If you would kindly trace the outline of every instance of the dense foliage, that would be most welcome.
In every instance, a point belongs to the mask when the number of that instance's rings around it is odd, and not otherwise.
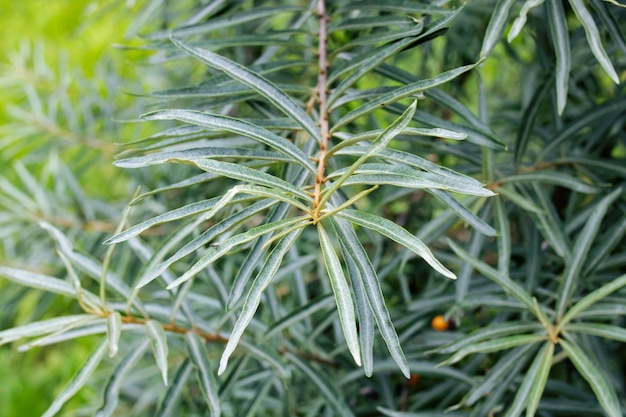
[[[78,415],[387,416],[588,415],[622,416],[625,405],[624,313],[626,206],[624,191],[626,144],[624,75],[626,71],[626,9],[617,2],[600,0],[463,2],[370,1],[216,2],[152,2],[136,13],[134,25],[142,33],[122,46],[155,90],[145,93],[127,82],[123,100],[114,80],[104,84],[53,73],[36,52],[22,51],[20,63],[59,86],[51,94],[35,83],[24,83],[27,101],[12,109],[1,139],[0,228],[3,317],[0,344],[22,341],[22,349],[92,340],[93,351],[43,415],[54,416],[86,384],[98,391]],[[43,300],[22,324],[13,315],[34,291]],[[118,190],[137,189],[125,211]],[[116,77],[104,69],[92,78]]]

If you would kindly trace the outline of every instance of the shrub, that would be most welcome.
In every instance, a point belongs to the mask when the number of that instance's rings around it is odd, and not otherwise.
[[[150,62],[169,74],[168,85],[149,94],[151,110],[140,118],[159,131],[142,139],[128,138],[114,165],[140,172],[127,181],[140,185],[114,233],[91,233],[88,240],[73,228],[51,222],[46,210],[49,186],[18,167],[23,186],[42,191],[31,198],[11,184],[3,187],[9,201],[32,201],[33,219],[54,241],[58,256],[50,258],[51,273],[2,265],[0,275],[14,283],[75,299],[73,311],[0,332],[1,344],[32,337],[27,347],[56,343],[94,334],[102,335],[93,352],[44,415],[51,416],[101,368],[102,400],[94,406],[95,415],[299,415],[478,416],[557,415],[581,413],[622,416],[624,356],[616,342],[626,342],[623,319],[625,205],[624,200],[624,91],[619,82],[624,72],[624,11],[617,2],[571,0],[567,3],[538,1],[483,3],[387,1],[319,2],[183,2],[161,6],[159,28],[146,32],[141,49],[152,51]],[[89,198],[77,193],[72,202],[89,208]],[[93,247],[94,236],[109,246],[105,251]]]

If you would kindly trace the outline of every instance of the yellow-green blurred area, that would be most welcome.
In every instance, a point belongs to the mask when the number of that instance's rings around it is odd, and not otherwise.
[[[60,167],[70,174],[88,198],[125,202],[130,185],[125,172],[112,166],[116,148],[114,144],[139,134],[137,125],[118,123],[113,119],[137,116],[132,111],[124,112],[134,101],[122,90],[138,88],[145,84],[129,61],[140,56],[113,48],[115,44],[127,42],[127,36],[135,30],[132,24],[145,1],[0,0],[0,206],[16,219],[3,219],[1,239],[14,240],[14,253],[4,245],[0,250],[0,265],[16,265],[20,249],[19,228],[36,228],[37,220],[72,222],[72,216],[59,218],[53,206],[48,213],[29,211],[28,201],[62,192],[54,178]],[[36,347],[25,352],[18,352],[19,342],[0,347],[0,417],[38,416],[43,413],[89,355],[94,345],[92,339],[85,338],[49,347]],[[74,301],[8,285],[0,280],[0,330],[51,317],[76,308]],[[78,415],[77,411],[90,396],[99,394],[87,387],[63,408],[62,416]],[[30,260],[28,268],[51,273],[59,271],[45,262],[50,257],[40,254],[40,258]],[[48,189],[34,190],[29,184],[29,177],[40,179],[46,175]],[[96,213],[90,223],[107,225]],[[86,222],[73,227],[85,228]],[[28,291],[25,296],[14,291]],[[12,222],[18,231],[9,229]]]

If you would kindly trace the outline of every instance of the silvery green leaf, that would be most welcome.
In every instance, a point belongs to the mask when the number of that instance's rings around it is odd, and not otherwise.
[[[165,385],[168,385],[168,381],[167,377],[168,371],[168,364],[167,360],[168,352],[167,336],[163,327],[160,323],[153,320],[146,320],[145,325],[146,331],[151,342],[152,348],[157,366],[160,369],[162,378]]]

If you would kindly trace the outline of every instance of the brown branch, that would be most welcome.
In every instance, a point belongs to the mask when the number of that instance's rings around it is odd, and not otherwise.
[[[313,213],[313,221],[318,222],[321,210],[320,203],[323,183],[326,181],[326,156],[329,150],[330,134],[328,115],[328,110],[326,109],[328,85],[327,84],[327,72],[328,68],[327,51],[327,26],[328,16],[326,15],[325,0],[319,0],[318,5],[319,29],[319,46],[318,51],[319,69],[317,89],[317,93],[319,108],[319,121],[321,137],[320,138],[320,147],[317,159],[318,164],[313,193],[314,200]]]

